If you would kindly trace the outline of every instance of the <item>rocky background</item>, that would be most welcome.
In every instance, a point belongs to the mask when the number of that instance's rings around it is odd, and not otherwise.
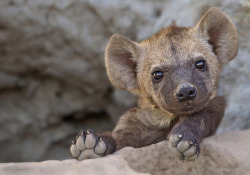
[[[226,97],[228,104],[224,119],[217,132],[224,132],[230,130],[242,130],[250,127],[250,0],[231,0],[211,1],[187,0],[183,1],[163,0],[41,0],[5,0],[0,2],[0,147],[1,153],[0,162],[21,161],[38,161],[50,159],[65,159],[70,157],[68,149],[73,137],[83,128],[91,128],[97,131],[111,130],[121,114],[136,103],[136,98],[130,94],[113,88],[107,77],[104,65],[104,51],[109,38],[112,34],[117,33],[137,41],[147,37],[174,21],[179,25],[186,26],[194,25],[210,6],[218,6],[230,16],[237,27],[240,39],[240,45],[237,57],[226,66],[222,74],[218,93]]]

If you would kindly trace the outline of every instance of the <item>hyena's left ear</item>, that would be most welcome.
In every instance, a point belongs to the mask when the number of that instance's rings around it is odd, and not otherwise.
[[[142,50],[139,45],[139,44],[128,39],[120,35],[116,34],[115,34],[111,37],[105,52],[105,58],[107,73],[110,80],[115,87],[128,90],[131,92],[138,94],[139,92],[138,84],[136,74],[137,76],[137,70],[136,70],[139,59],[142,52]]]
[[[198,34],[205,38],[209,43],[212,47],[214,52],[223,64],[227,63],[227,62],[232,60],[235,56],[237,52],[238,48],[238,37],[236,29],[233,23],[229,17],[218,8],[214,7],[209,9],[194,28]]]

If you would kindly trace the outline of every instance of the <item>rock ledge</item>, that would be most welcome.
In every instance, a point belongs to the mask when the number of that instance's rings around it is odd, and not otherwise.
[[[147,147],[137,149],[129,147],[122,149],[114,154],[102,158],[82,161],[70,160],[65,160],[61,161],[51,160],[42,162],[18,163],[6,163],[0,164],[0,174],[8,175],[12,175],[16,174],[21,175],[35,175],[46,174],[61,175],[76,174],[99,175],[121,174],[125,175],[144,174],[179,174],[183,175],[188,174],[196,175],[200,174],[204,175],[227,174],[225,175],[246,174],[250,174],[250,164],[249,159],[250,155],[249,151],[250,145],[250,130],[244,131],[235,131],[222,134],[207,138],[202,143],[201,148],[202,150],[199,158],[191,162],[178,160],[169,150],[167,140]]]

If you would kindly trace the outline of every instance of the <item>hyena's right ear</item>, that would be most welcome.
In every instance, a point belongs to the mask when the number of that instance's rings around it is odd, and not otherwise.
[[[125,89],[137,94],[139,93],[139,91],[137,79],[136,74],[137,76],[137,70],[136,70],[139,59],[141,55],[142,51],[138,43],[132,41],[122,36],[115,34],[111,37],[111,38],[106,49],[105,54],[105,58],[107,73],[110,80],[114,86],[121,89]]]

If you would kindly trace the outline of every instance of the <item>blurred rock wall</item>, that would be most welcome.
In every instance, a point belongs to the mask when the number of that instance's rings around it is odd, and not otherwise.
[[[0,147],[1,151],[0,162],[19,161],[38,161],[48,159],[64,159],[69,157],[68,147],[73,136],[84,128],[92,128],[98,131],[111,130],[120,115],[130,107],[136,105],[136,97],[126,92],[114,89],[108,80],[104,65],[104,51],[109,38],[112,34],[117,33],[137,41],[147,37],[174,21],[179,25],[190,26],[196,23],[209,7],[218,6],[230,16],[238,28],[240,43],[239,52],[235,60],[226,66],[222,74],[219,89],[219,94],[227,97],[228,105],[224,119],[218,132],[250,128],[250,4],[249,0],[231,0],[211,1],[187,0],[183,1],[163,0],[110,0],[106,1],[102,0],[6,0],[0,2]]]

